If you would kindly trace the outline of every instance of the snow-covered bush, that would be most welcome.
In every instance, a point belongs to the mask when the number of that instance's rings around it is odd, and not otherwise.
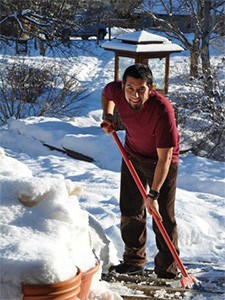
[[[0,121],[5,122],[9,117],[22,118],[29,116],[74,116],[79,106],[77,99],[80,94],[84,89],[79,81],[75,76],[70,76],[62,71],[62,67],[60,63],[52,62],[52,64],[48,64],[43,61],[38,60],[37,62],[24,59],[19,59],[15,57],[13,60],[3,58],[0,62],[1,71],[0,80],[0,96],[1,100],[0,107]]]

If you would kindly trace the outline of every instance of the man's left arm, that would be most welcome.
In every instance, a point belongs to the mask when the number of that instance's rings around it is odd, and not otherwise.
[[[151,188],[154,190],[159,192],[168,174],[169,168],[171,163],[173,151],[173,147],[169,148],[157,148],[158,160],[158,162],[157,162],[154,174],[153,182]]]
[[[156,195],[159,193],[162,186],[168,174],[170,165],[171,163],[173,151],[173,147],[169,148],[157,148],[158,160],[157,164],[155,169],[154,176],[150,192],[148,197],[146,200],[146,206],[147,210],[151,213],[153,211],[161,220],[162,218],[159,212],[159,207]],[[153,191],[151,194],[151,190]]]

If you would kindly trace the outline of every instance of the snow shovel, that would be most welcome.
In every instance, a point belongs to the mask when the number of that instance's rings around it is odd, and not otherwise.
[[[182,288],[191,288],[199,284],[199,282],[195,277],[195,276],[191,274],[189,275],[186,270],[173,244],[161,220],[156,216],[154,212],[152,212],[152,216],[158,227],[171,253],[175,261],[181,272],[182,276],[180,280]],[[115,131],[112,131],[112,135],[118,147],[127,166],[136,183],[139,190],[144,200],[146,200],[148,196],[146,191],[132,163],[128,157],[127,156],[122,144],[117,135]]]

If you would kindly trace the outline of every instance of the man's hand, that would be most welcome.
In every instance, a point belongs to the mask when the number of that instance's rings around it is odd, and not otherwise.
[[[153,199],[149,197],[147,197],[145,203],[147,211],[151,214],[152,214],[152,211],[162,222],[162,218],[159,212],[159,206],[158,201]]]
[[[115,130],[114,123],[114,119],[113,115],[109,114],[107,114],[104,118],[103,122],[101,124],[102,129],[108,134],[112,134]]]

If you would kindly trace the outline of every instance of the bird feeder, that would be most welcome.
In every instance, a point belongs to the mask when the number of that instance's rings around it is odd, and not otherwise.
[[[156,90],[166,95],[168,93],[169,83],[168,85],[169,75],[169,58],[170,54],[183,51],[184,49],[178,45],[173,43],[166,38],[155,34],[150,33],[143,30],[130,33],[123,34],[118,36],[114,39],[106,42],[101,45],[106,50],[115,51],[115,61],[114,80],[121,80],[124,72],[127,67],[133,64],[140,63],[148,65],[153,72],[154,82],[156,85]]]

